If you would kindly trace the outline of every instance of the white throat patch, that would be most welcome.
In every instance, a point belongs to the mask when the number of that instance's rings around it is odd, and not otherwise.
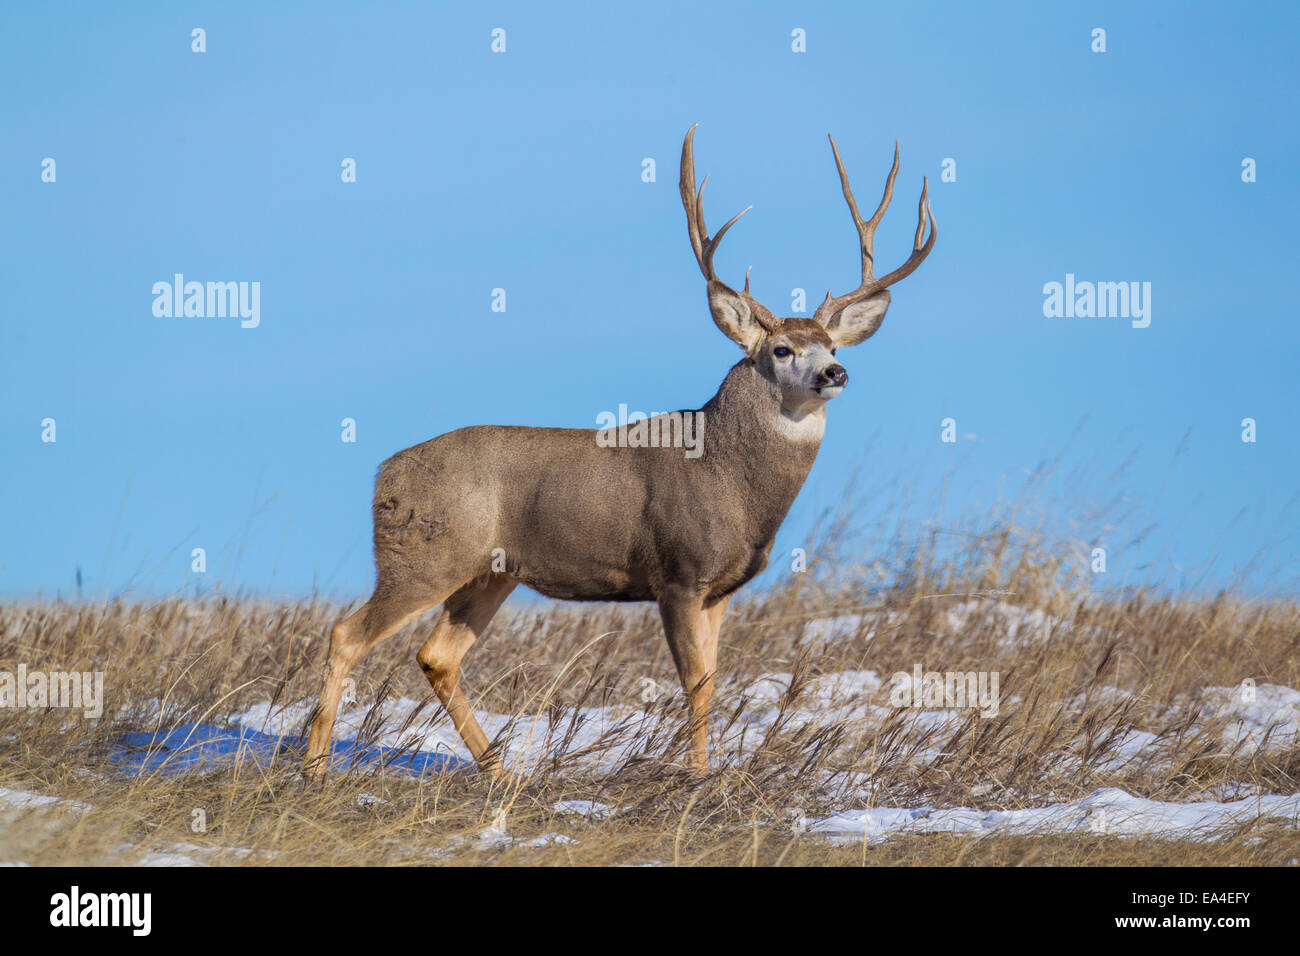
[[[789,440],[820,442],[824,435],[825,425],[825,404],[802,414],[789,413],[783,407],[777,412],[775,426],[777,431]]]

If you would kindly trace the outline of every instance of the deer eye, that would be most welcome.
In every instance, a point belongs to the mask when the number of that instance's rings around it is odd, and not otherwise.
[[[792,350],[787,347],[777,347],[774,351],[774,356],[782,358],[792,355]]]

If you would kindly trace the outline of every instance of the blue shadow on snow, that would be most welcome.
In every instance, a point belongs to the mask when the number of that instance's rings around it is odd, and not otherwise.
[[[133,776],[154,772],[169,774],[210,771],[233,765],[237,756],[268,764],[278,756],[288,756],[302,751],[304,744],[303,738],[266,734],[240,726],[230,728],[202,723],[190,723],[154,733],[135,733],[123,735],[113,746],[108,758],[124,772]],[[354,740],[333,742],[333,757],[347,767],[363,767],[380,764],[420,778],[426,773],[472,768],[474,762],[447,754],[405,750],[374,745],[362,746]]]

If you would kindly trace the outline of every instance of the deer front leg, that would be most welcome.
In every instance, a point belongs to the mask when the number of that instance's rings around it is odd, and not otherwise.
[[[689,767],[696,772],[707,772],[707,717],[715,680],[719,626],[728,601],[724,598],[706,608],[701,595],[681,589],[665,589],[659,598],[659,607],[669,645],[688,703],[692,744],[688,760]]]

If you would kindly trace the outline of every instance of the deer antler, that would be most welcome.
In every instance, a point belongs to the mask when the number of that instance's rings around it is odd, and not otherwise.
[[[679,187],[688,222],[689,237],[698,263],[705,278],[710,281],[719,281],[714,270],[713,255],[723,236],[752,206],[747,207],[726,223],[712,239],[708,235],[702,208],[702,199],[704,188],[707,184],[707,175],[696,192],[693,153],[693,138],[698,124],[694,124],[686,135],[682,151]],[[744,289],[748,293],[748,270]]]
[[[874,256],[873,247],[874,233],[890,204],[895,180],[899,167],[899,150],[896,142],[893,164],[887,180],[882,200],[871,218],[864,222],[861,217],[833,136],[829,136],[840,178],[843,192],[860,238],[862,280],[859,289],[839,297],[833,297],[830,291],[814,315],[814,319],[825,325],[846,306],[861,301],[910,275],[926,259],[933,247],[937,233],[933,214],[928,202],[928,178],[924,179],[918,210],[918,222],[912,253],[903,265],[877,280],[873,275]],[[923,243],[927,215],[929,220],[929,238]]]

